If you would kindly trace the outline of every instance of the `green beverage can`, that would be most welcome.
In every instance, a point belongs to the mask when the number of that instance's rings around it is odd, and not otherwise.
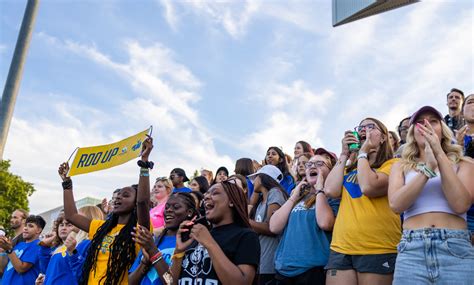
[[[355,143],[349,144],[349,148],[350,152],[357,152],[360,148],[360,138],[358,132],[354,131],[351,133],[356,137],[359,142],[357,143]]]

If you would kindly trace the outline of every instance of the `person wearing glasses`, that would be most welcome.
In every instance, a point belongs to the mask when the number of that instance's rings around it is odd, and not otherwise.
[[[337,159],[336,155],[322,148],[315,150],[315,155],[305,164],[306,176],[293,191],[289,199],[272,216],[269,223],[270,231],[275,234],[281,234],[281,238],[275,254],[275,260],[276,278],[281,285],[294,284],[325,284],[325,276],[324,267],[327,263],[329,254],[329,247],[331,239],[331,234],[340,200],[327,198],[324,189],[324,181]]]
[[[150,211],[150,218],[153,226],[154,232],[158,235],[162,231],[165,224],[164,213],[165,206],[168,199],[172,191],[172,185],[170,181],[167,177],[158,177],[152,189],[150,197],[151,200],[155,206]]]
[[[180,168],[175,168],[171,171],[170,175],[169,179],[170,179],[173,185],[174,189],[173,188],[173,193],[185,192],[188,193],[192,191],[190,188],[184,186],[184,182],[188,182],[189,180],[184,170]]]
[[[402,152],[403,150],[403,146],[406,142],[406,137],[408,132],[409,126],[410,117],[407,117],[400,121],[399,125],[397,129],[400,139],[399,143],[399,147],[397,149],[393,149],[394,153],[394,157],[398,157],[397,158],[401,157]]]
[[[389,142],[387,129],[383,123],[373,118],[365,118],[355,129],[358,135],[359,139],[350,131],[346,131],[342,143],[342,150],[339,160],[327,177],[325,184],[325,193],[332,198],[341,198],[340,206],[337,218],[335,222],[329,260],[327,266],[327,284],[391,284],[393,277],[398,242],[401,235],[401,225],[400,216],[394,213],[390,208],[387,196],[389,175],[392,166],[396,159],[392,159],[393,153]],[[350,165],[345,166],[351,155]]]
[[[266,165],[254,174],[250,175],[249,178],[254,186],[254,192],[260,195],[257,203],[250,214],[250,224],[255,232],[259,235],[260,247],[261,248],[259,273],[258,276],[258,284],[276,284],[274,262],[275,252],[279,242],[279,236],[271,232],[269,226],[269,221],[274,213],[284,204],[289,196],[280,184],[284,174],[274,165]]]
[[[412,117],[406,145],[401,161],[394,165],[390,177],[388,196],[392,210],[398,213],[404,213],[403,234],[399,245],[393,284],[474,284],[474,248],[471,244],[466,222],[466,214],[472,203],[474,195],[474,164],[472,160],[462,155],[462,148],[458,145],[452,143],[453,136],[448,126],[444,123],[441,113],[429,106],[423,106]]]

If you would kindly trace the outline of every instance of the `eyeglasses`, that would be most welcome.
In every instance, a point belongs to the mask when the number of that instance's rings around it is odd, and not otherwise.
[[[182,175],[178,174],[173,174],[169,176],[169,179],[174,179],[175,177],[179,177]]]
[[[354,129],[355,131],[360,132],[365,129],[365,130],[369,130],[378,129],[376,125],[377,124],[372,123],[368,123],[370,124],[356,126]]]
[[[156,182],[167,180],[168,180],[168,177],[164,176],[156,178]],[[171,176],[170,177],[171,179]]]
[[[325,166],[329,168],[329,166],[323,161],[310,161],[305,164],[306,169],[307,168],[316,167],[320,167]]]

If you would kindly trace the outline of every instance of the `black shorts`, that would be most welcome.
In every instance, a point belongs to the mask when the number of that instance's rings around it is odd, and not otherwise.
[[[356,272],[363,273],[388,274],[393,274],[395,267],[395,263],[397,255],[396,253],[386,254],[358,255],[348,255],[340,253],[330,250],[330,253],[328,263],[325,268],[328,270],[328,274],[331,274],[331,269],[340,270],[355,270]]]

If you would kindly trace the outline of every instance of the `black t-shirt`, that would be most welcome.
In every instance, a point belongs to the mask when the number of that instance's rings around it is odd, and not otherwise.
[[[256,268],[258,268],[260,256],[260,246],[258,236],[253,230],[233,224],[230,224],[214,228],[210,231],[211,235],[231,262],[236,265],[245,264],[252,265]],[[221,283],[215,271],[210,257],[206,248],[194,241],[186,251],[182,263],[182,268],[179,281],[179,285],[194,285],[198,284],[207,285],[216,285]]]

